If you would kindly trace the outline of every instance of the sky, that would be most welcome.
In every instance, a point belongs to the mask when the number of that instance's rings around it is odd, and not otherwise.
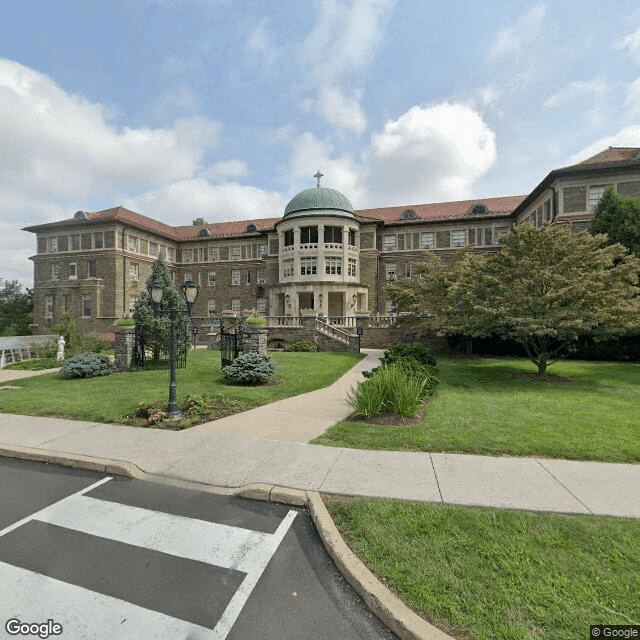
[[[32,286],[35,237],[24,226],[70,218],[77,210],[96,211],[120,205],[173,225],[188,225],[199,216],[210,222],[280,216],[293,194],[314,185],[318,168],[324,175],[322,185],[344,192],[356,209],[527,194],[553,169],[575,163],[609,146],[640,146],[640,8],[636,0],[482,0],[99,0],[23,0],[4,4],[0,26],[0,277]]]

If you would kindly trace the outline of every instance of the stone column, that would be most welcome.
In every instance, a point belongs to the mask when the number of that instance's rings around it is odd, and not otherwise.
[[[128,369],[131,365],[135,343],[135,327],[131,326],[121,326],[115,328],[115,364],[121,369]]]
[[[263,327],[259,327],[245,324],[243,328],[243,335],[242,333],[244,353],[257,353],[266,356],[267,350],[267,340],[268,330]]]

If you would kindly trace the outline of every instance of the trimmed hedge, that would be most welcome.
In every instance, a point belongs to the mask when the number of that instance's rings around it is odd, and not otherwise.
[[[312,339],[299,339],[292,342],[285,346],[284,351],[287,352],[318,352],[319,348],[318,344]]]

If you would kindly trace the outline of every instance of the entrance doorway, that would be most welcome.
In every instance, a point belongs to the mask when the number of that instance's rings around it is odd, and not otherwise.
[[[314,309],[314,296],[313,292],[299,292],[298,294],[299,310],[306,309]]]
[[[344,310],[344,292],[329,292],[328,297],[328,315],[331,317],[339,316],[340,317],[345,315]]]

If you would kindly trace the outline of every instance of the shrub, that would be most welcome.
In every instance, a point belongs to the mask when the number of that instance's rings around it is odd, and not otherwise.
[[[115,325],[116,327],[121,326],[135,326],[136,323],[134,318],[123,318],[116,320]]]
[[[382,364],[393,364],[401,360],[408,358],[413,359],[422,364],[436,367],[436,361],[432,351],[429,347],[419,342],[411,342],[396,345],[385,352],[381,361]]]
[[[319,348],[318,344],[312,339],[299,339],[292,342],[285,346],[284,351],[287,352],[318,352]]]
[[[416,363],[416,368],[412,371],[401,364],[383,365],[376,370],[369,379],[361,383],[356,389],[352,388],[347,397],[347,401],[354,409],[356,414],[368,417],[385,412],[389,412],[404,416],[413,416],[418,412],[424,399],[433,393],[438,381],[437,375],[433,372],[435,368],[430,366]]]
[[[257,326],[263,326],[266,324],[266,320],[263,316],[257,315],[253,315],[246,318],[246,324]]]
[[[243,384],[247,385],[256,384],[262,384],[266,383],[276,370],[276,364],[270,361],[268,357],[253,353],[249,353],[238,357],[229,365],[223,368],[222,371],[227,382],[234,384]]]
[[[64,364],[60,370],[60,374],[66,378],[86,378],[107,375],[114,373],[119,369],[105,356],[95,353],[86,353],[86,354],[70,357]]]

